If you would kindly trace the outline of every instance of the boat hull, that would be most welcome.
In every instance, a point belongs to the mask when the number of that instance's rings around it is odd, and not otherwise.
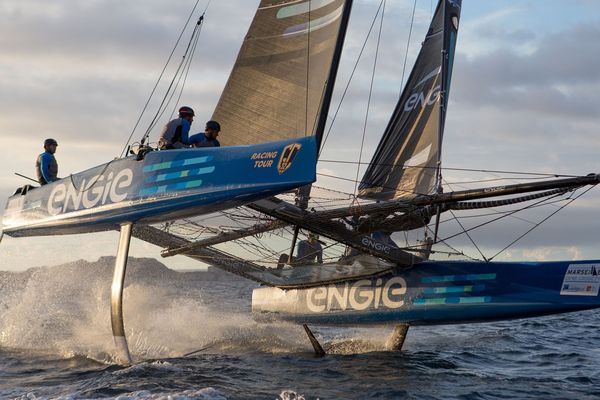
[[[11,236],[30,236],[85,233],[113,229],[126,222],[141,223],[153,223],[193,216],[230,208],[314,182],[316,175],[316,144],[314,136],[249,146],[171,150],[150,152],[141,160],[131,157],[117,160],[28,191],[25,195],[17,194],[8,199],[2,223],[3,232]]]
[[[444,262],[428,261],[412,268],[369,279],[354,280],[345,283],[302,289],[283,290],[276,288],[260,288],[253,291],[253,313],[258,320],[275,319],[295,322],[328,325],[370,325],[404,323],[415,325],[427,325],[480,322],[531,317],[596,308],[600,307],[600,261],[554,262],[487,263],[479,262]]]

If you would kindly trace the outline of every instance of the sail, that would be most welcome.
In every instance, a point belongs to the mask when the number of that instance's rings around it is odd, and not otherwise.
[[[324,95],[334,82],[335,73],[351,5],[351,0],[262,0],[246,36],[231,74],[213,115],[213,119],[220,123],[223,132],[219,139],[225,145],[250,144],[313,135],[320,115],[327,113],[328,102]]]
[[[359,186],[359,197],[378,200],[388,200],[435,193],[438,185],[437,177],[441,155],[441,148],[446,110],[460,13],[461,0],[440,0],[424,42],[409,78],[376,151]]]

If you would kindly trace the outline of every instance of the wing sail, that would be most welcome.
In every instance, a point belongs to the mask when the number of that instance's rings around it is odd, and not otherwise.
[[[441,147],[447,102],[460,14],[460,0],[440,0],[426,37],[407,83],[370,164],[361,182],[359,189],[359,197],[377,200],[388,200],[435,193],[438,186],[438,169],[441,157]]]
[[[351,4],[350,0],[311,0],[307,1],[289,0],[282,1],[262,0],[243,43],[236,62],[213,115],[214,119],[219,121],[224,132],[222,143],[226,145],[250,144],[313,135],[321,112],[326,113],[328,105],[324,99],[328,86],[333,85],[332,70],[336,69],[340,51],[338,44],[343,37]]]

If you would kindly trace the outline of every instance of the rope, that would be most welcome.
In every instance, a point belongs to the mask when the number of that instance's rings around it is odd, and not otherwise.
[[[199,30],[199,28],[202,24],[203,19],[203,15],[199,18],[199,23],[195,26],[181,61],[171,81],[155,115],[141,140],[141,143],[144,143],[150,132],[154,127],[168,106],[168,102],[165,102],[169,96],[174,84],[176,79],[179,75],[182,68],[185,64],[186,60],[188,54],[190,54],[190,49],[194,41],[196,35]]]
[[[343,178],[341,177],[336,176],[323,173],[317,173],[318,176],[322,176],[335,179],[346,181],[354,183],[359,183],[358,179]],[[424,194],[413,191],[404,190],[395,188],[395,187],[382,186],[382,188],[392,190],[398,193],[412,194],[419,195],[427,195],[429,194]]]
[[[404,80],[407,61],[410,42],[412,34],[416,10],[417,0],[414,1],[414,2],[411,21],[410,26],[408,38],[406,48],[405,56],[403,66],[401,81],[401,91],[404,85]]]
[[[567,178],[572,177],[578,177],[579,175],[545,173],[533,172],[515,171],[493,170],[481,169],[459,168],[442,167],[442,170],[451,171],[473,172],[492,173],[505,174],[524,175],[528,175],[546,177],[557,177],[555,178],[563,177]],[[357,164],[357,161],[337,160],[320,159],[319,162],[331,163],[346,164]],[[411,168],[433,169],[437,169],[437,166],[433,167],[421,166],[411,166]],[[384,166],[396,166],[395,164],[383,163],[373,163],[371,165]],[[360,165],[368,165],[372,163],[361,162],[360,161]]]
[[[311,45],[310,41],[311,35],[311,26],[312,20],[311,22],[312,1],[307,2],[309,6],[308,15],[308,22],[307,45],[307,50],[306,73],[306,85],[305,108],[305,136],[308,136],[308,125],[309,103],[310,79],[310,50]]]
[[[169,119],[172,119],[174,115],[178,105],[180,102],[187,80],[187,79],[196,50],[200,35],[202,30],[202,26],[200,26],[198,33],[196,36],[195,41],[192,47],[192,51],[187,63],[187,66],[185,74],[178,97],[174,105],[171,113]],[[202,23],[204,17],[204,13],[200,18],[198,23]],[[178,82],[176,86],[180,85],[179,84],[179,79]],[[181,80],[181,75],[180,78]]]
[[[477,250],[485,261],[487,262],[488,260],[478,246],[467,230],[465,228],[460,221],[456,216],[452,210],[449,210],[452,216],[466,235],[473,245]]]
[[[178,38],[154,86],[138,118],[134,127],[131,132],[125,145],[121,153],[120,158],[123,157],[131,140],[151,100],[158,86],[161,81],[165,71],[171,60],[174,53],[177,48],[182,37],[194,13],[199,2],[199,0],[197,0],[181,32],[180,33]]]
[[[456,234],[449,236],[443,240],[448,240],[461,235],[464,233],[471,231],[490,224],[497,221],[512,215],[516,213],[533,207],[534,206],[547,202],[548,199],[542,199],[540,201],[528,206],[514,210],[497,218],[491,220],[475,226],[466,230],[465,232],[460,232]],[[558,197],[560,195],[556,195],[551,197],[552,198]]]
[[[364,41],[361,49],[350,76],[347,82],[342,95],[335,112],[332,118],[332,121],[326,134],[324,138],[320,149],[319,150],[319,156],[324,148],[330,133],[335,122],[340,109],[342,105],[357,68],[359,63],[361,59],[367,43],[380,11],[384,0],[381,0],[380,4],[374,17],[372,21],[366,37]]]
[[[382,31],[385,12],[386,1],[383,0],[383,4],[379,29],[377,42],[376,49],[371,78],[368,98],[364,122],[361,143],[357,168],[356,175],[356,179],[354,193],[356,194],[357,192],[359,181],[358,182],[360,171],[360,164],[362,159],[365,139],[371,102],[376,69],[377,65],[380,44]]]
[[[572,198],[566,203],[560,207],[548,216],[532,227],[509,244],[489,259],[490,261],[503,252],[509,248],[542,224],[569,205],[576,200],[591,190],[595,185],[588,188],[576,197]]]
[[[79,192],[84,193],[90,190],[97,184],[99,180],[104,174],[110,165],[112,163],[117,160],[115,159],[114,159],[105,164],[105,165],[101,171],[96,177],[96,178],[93,183],[83,190],[79,190],[82,188],[78,188],[73,179],[73,174],[70,174],[69,176],[71,183],[75,190]]]

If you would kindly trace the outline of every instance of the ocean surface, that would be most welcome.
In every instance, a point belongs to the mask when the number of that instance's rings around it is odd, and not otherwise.
[[[175,272],[152,259],[132,259],[129,264],[124,301],[125,325],[135,364],[128,367],[118,366],[110,328],[109,295],[114,259],[107,257],[94,262],[81,261],[58,266],[41,267],[18,273],[0,272],[0,399],[80,399],[103,398],[132,399],[449,399],[600,399],[600,312],[590,311],[534,319],[482,324],[411,328],[402,353],[383,352],[385,340],[392,327],[360,328],[313,328],[331,354],[323,358],[316,358],[302,328],[291,324],[257,324],[250,316],[250,297],[254,284],[220,272]]]

